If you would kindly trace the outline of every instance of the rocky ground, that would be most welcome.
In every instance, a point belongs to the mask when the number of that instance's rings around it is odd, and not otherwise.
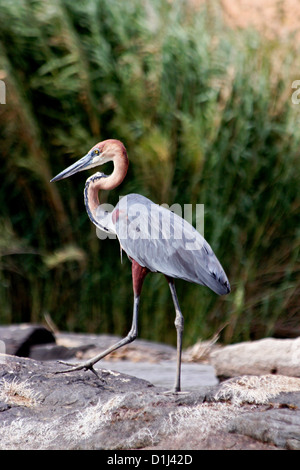
[[[104,349],[117,338],[106,336],[60,334],[55,336],[38,325],[0,327],[0,338],[5,344],[5,350],[12,355],[0,355],[0,449],[165,449],[187,450],[210,449],[271,449],[300,449],[300,378],[298,362],[299,340],[282,340],[270,339],[224,347],[214,345],[209,353],[206,345],[200,344],[185,353],[184,367],[197,366],[200,374],[194,373],[194,386],[190,387],[183,381],[184,394],[166,393],[170,384],[154,385],[151,379],[160,375],[160,383],[164,384],[169,368],[173,376],[175,368],[173,347],[138,340],[129,347],[98,365],[99,378],[90,372],[82,371],[56,375],[57,370],[64,370],[65,366],[58,363],[56,359],[78,360],[92,355],[100,349]],[[122,366],[132,365],[132,371],[143,371],[147,380],[123,373]],[[14,355],[20,348],[29,358]],[[207,368],[202,376],[202,367]]]

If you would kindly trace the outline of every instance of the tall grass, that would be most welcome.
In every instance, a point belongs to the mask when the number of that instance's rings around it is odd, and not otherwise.
[[[205,288],[178,281],[177,288],[185,319],[185,344],[208,337],[225,323],[222,340],[229,342],[275,334],[280,325],[296,327],[299,320],[299,140],[299,109],[291,103],[291,82],[298,77],[294,62],[298,48],[293,44],[266,40],[253,31],[232,31],[224,25],[218,2],[209,2],[200,11],[193,11],[188,2],[92,0],[77,2],[69,0],[2,0],[0,20],[0,69],[7,86],[7,105],[0,105],[1,171],[0,292],[0,322],[41,321],[47,311],[60,329],[125,333],[129,329],[132,306],[130,262],[124,258],[121,265],[118,244],[115,240],[98,241],[84,210],[83,195],[84,180],[82,173],[57,184],[49,184],[50,178],[81,156],[98,141],[108,138],[120,138],[126,145],[131,163],[127,178],[118,190],[101,194],[101,200],[116,204],[119,195],[137,191],[158,203],[205,203],[205,236],[224,266],[232,286],[232,293],[227,298],[219,298]],[[147,338],[171,342],[175,340],[173,307],[165,280],[160,274],[146,277],[141,305],[140,335]]]

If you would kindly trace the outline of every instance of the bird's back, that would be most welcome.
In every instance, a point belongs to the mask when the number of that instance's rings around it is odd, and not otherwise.
[[[136,194],[131,194],[122,198],[112,213],[112,222],[121,245],[127,255],[153,272],[161,272],[173,278],[180,278],[190,282],[205,285],[220,295],[230,293],[230,286],[226,275],[221,265],[210,246],[197,230],[185,220],[164,207],[159,206],[143,196]]]

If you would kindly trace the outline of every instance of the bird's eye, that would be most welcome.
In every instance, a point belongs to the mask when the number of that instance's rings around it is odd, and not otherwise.
[[[94,155],[99,155],[99,153],[100,153],[98,149],[95,149],[93,152]]]

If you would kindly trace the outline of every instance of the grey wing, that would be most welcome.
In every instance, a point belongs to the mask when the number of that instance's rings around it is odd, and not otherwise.
[[[115,229],[121,245],[125,252],[142,266],[147,267],[150,271],[163,273],[170,277],[182,279],[207,286],[220,295],[228,293],[230,289],[229,282],[221,265],[210,246],[198,231],[190,224],[182,218],[165,208],[159,206],[143,196],[135,194],[131,194],[122,198],[114,211],[113,219],[115,223]]]

